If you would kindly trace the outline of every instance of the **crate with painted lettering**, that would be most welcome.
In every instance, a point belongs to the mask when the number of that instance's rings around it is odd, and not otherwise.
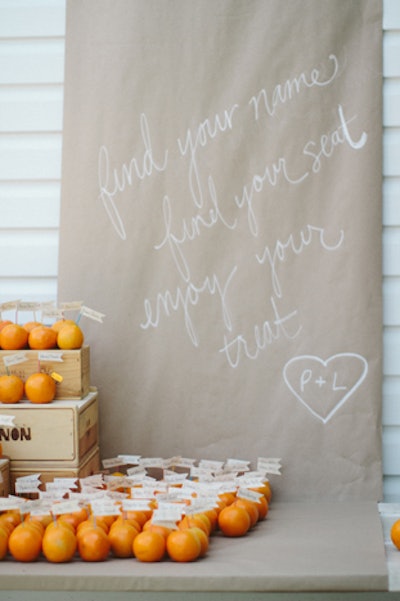
[[[65,399],[56,400],[49,404],[36,405],[27,401],[22,401],[18,404],[0,405],[0,418],[5,417],[10,421],[9,425],[0,425],[0,440],[5,455],[11,458],[11,470],[26,464],[41,465],[45,467],[47,463],[56,464],[62,467],[75,467],[79,465],[83,457],[98,444],[98,396],[96,388],[92,388],[88,395],[84,399],[78,400]]]
[[[77,481],[81,478],[84,478],[99,473],[101,467],[100,456],[100,450],[98,446],[95,446],[83,457],[78,466],[62,466],[60,462],[53,462],[49,461],[45,462],[21,462],[17,465],[11,461],[10,474],[10,491],[12,495],[16,493],[15,485],[17,478],[26,478],[32,482],[33,479],[38,480],[38,486],[39,490],[44,490],[46,483],[54,481],[57,478],[64,478],[73,479]],[[29,494],[33,493],[35,489],[29,488]],[[23,494],[22,490],[18,491]],[[24,491],[27,492],[28,488]]]
[[[56,399],[82,399],[88,394],[90,387],[90,347],[87,345],[77,350],[64,350],[58,349],[41,351],[28,349],[13,351],[0,350],[0,375],[11,373],[17,375],[24,381],[34,372],[43,371],[50,374],[54,372],[60,375],[62,380],[57,382]]]

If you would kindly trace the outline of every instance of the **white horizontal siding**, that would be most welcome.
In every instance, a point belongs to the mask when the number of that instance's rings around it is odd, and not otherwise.
[[[61,134],[52,133],[40,134],[33,133],[31,134],[5,134],[0,137],[0,180],[44,180],[48,179],[53,180],[59,180],[61,175],[61,164],[62,138]]]
[[[397,177],[399,174],[400,141],[400,127],[393,126],[385,129],[383,141],[383,175],[386,177]]]
[[[383,126],[400,127],[400,83],[399,79],[388,79],[384,81],[383,90]]]
[[[383,0],[383,29],[386,30],[400,29],[400,4],[398,0]]]
[[[393,326],[400,326],[400,280],[396,277],[386,277],[383,281],[383,308],[384,320],[386,328]]]
[[[6,40],[0,41],[0,85],[21,84],[32,84],[63,83],[64,56],[64,41],[60,39],[55,39],[26,41],[17,39],[18,40]]]
[[[390,178],[386,177],[383,182],[383,226],[389,226],[392,224],[400,224],[400,177],[392,177]]]
[[[62,131],[66,0],[0,0],[0,302],[20,298],[24,300],[55,300],[57,295],[58,232],[59,225]]]
[[[63,87],[60,83],[59,85],[44,85],[39,87],[26,85],[20,86],[0,86],[0,131],[4,133],[45,132],[52,132],[56,131],[61,133],[62,129]]]
[[[60,181],[40,181],[32,181],[0,183],[0,229],[10,228],[53,228],[58,229],[59,225],[59,213]]]
[[[384,32],[383,43],[383,124],[384,128],[383,139],[383,313],[383,404],[382,409],[384,500],[397,502],[400,498],[400,2],[396,0],[384,0],[383,28]]]
[[[65,1],[51,0],[0,0],[0,38],[23,38],[64,36],[65,32]]]

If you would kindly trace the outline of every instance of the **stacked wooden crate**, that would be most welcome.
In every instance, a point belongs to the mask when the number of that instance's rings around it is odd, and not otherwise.
[[[50,373],[56,372],[61,381],[57,385],[57,393],[54,401],[47,404],[35,404],[24,399],[16,404],[0,404],[0,416],[8,416],[4,421],[11,419],[10,425],[0,426],[0,440],[4,455],[10,458],[10,492],[15,493],[15,483],[18,478],[39,475],[42,483],[50,482],[57,478],[83,478],[100,470],[100,461],[98,425],[98,397],[97,390],[90,386],[90,349],[88,345],[76,350],[59,350],[48,352],[43,362],[39,351],[23,350],[25,360],[14,367],[13,371],[24,380],[32,373],[38,370],[38,363],[41,370]],[[4,368],[3,356],[17,351],[0,351],[0,375]],[[0,493],[5,493],[5,486],[2,492],[0,483]]]

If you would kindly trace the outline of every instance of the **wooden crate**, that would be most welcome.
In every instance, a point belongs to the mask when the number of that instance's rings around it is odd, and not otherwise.
[[[85,346],[77,350],[61,350],[57,349],[46,351],[40,351],[27,349],[19,351],[8,351],[0,350],[0,375],[7,373],[7,369],[3,359],[9,355],[20,355],[25,361],[8,367],[8,372],[19,376],[25,381],[29,375],[39,370],[48,373],[55,372],[62,376],[63,380],[57,384],[57,389],[56,398],[61,399],[80,399],[84,397],[88,394],[90,387],[90,346]]]
[[[53,466],[58,463],[62,468],[78,466],[88,451],[98,444],[98,405],[97,390],[93,389],[83,400],[56,400],[49,404],[37,405],[22,401],[18,404],[0,405],[0,415],[14,416],[14,426],[0,426],[0,440],[5,455],[11,459],[11,469],[22,467],[28,467],[32,464],[46,466],[47,462]]]
[[[15,483],[17,478],[39,474],[41,483],[51,482],[56,478],[73,478],[77,479],[86,477],[100,472],[100,451],[98,445],[96,447],[87,453],[78,466],[74,467],[70,466],[62,467],[58,464],[35,462],[31,462],[30,464],[16,466],[11,461],[10,474],[10,488],[11,494],[15,494]],[[44,489],[46,486],[40,486],[40,489]]]
[[[9,495],[10,491],[10,459],[2,457],[0,460],[0,497],[5,497]]]

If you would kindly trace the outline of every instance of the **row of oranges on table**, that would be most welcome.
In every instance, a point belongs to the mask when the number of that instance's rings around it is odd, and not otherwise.
[[[6,351],[27,349],[38,350],[48,350],[58,348],[64,350],[69,350],[78,349],[82,347],[84,340],[84,335],[79,325],[72,320],[60,319],[51,325],[46,325],[40,322],[32,321],[24,324],[20,324],[7,320],[0,321],[0,348]]]
[[[224,492],[219,494],[216,506],[198,513],[184,514],[172,528],[152,520],[156,502],[148,509],[121,511],[119,515],[93,515],[90,510],[90,504],[70,513],[55,516],[50,514],[22,516],[20,510],[6,510],[0,516],[0,559],[12,558],[21,562],[30,562],[43,558],[52,563],[63,563],[78,559],[89,562],[104,561],[111,557],[120,558],[133,558],[142,562],[157,562],[168,559],[177,562],[190,562],[198,560],[207,554],[213,535],[219,532],[226,537],[237,537],[246,535],[261,521],[266,518],[271,500],[271,488],[268,481],[256,489],[259,494],[257,501],[238,496],[236,492]]]

